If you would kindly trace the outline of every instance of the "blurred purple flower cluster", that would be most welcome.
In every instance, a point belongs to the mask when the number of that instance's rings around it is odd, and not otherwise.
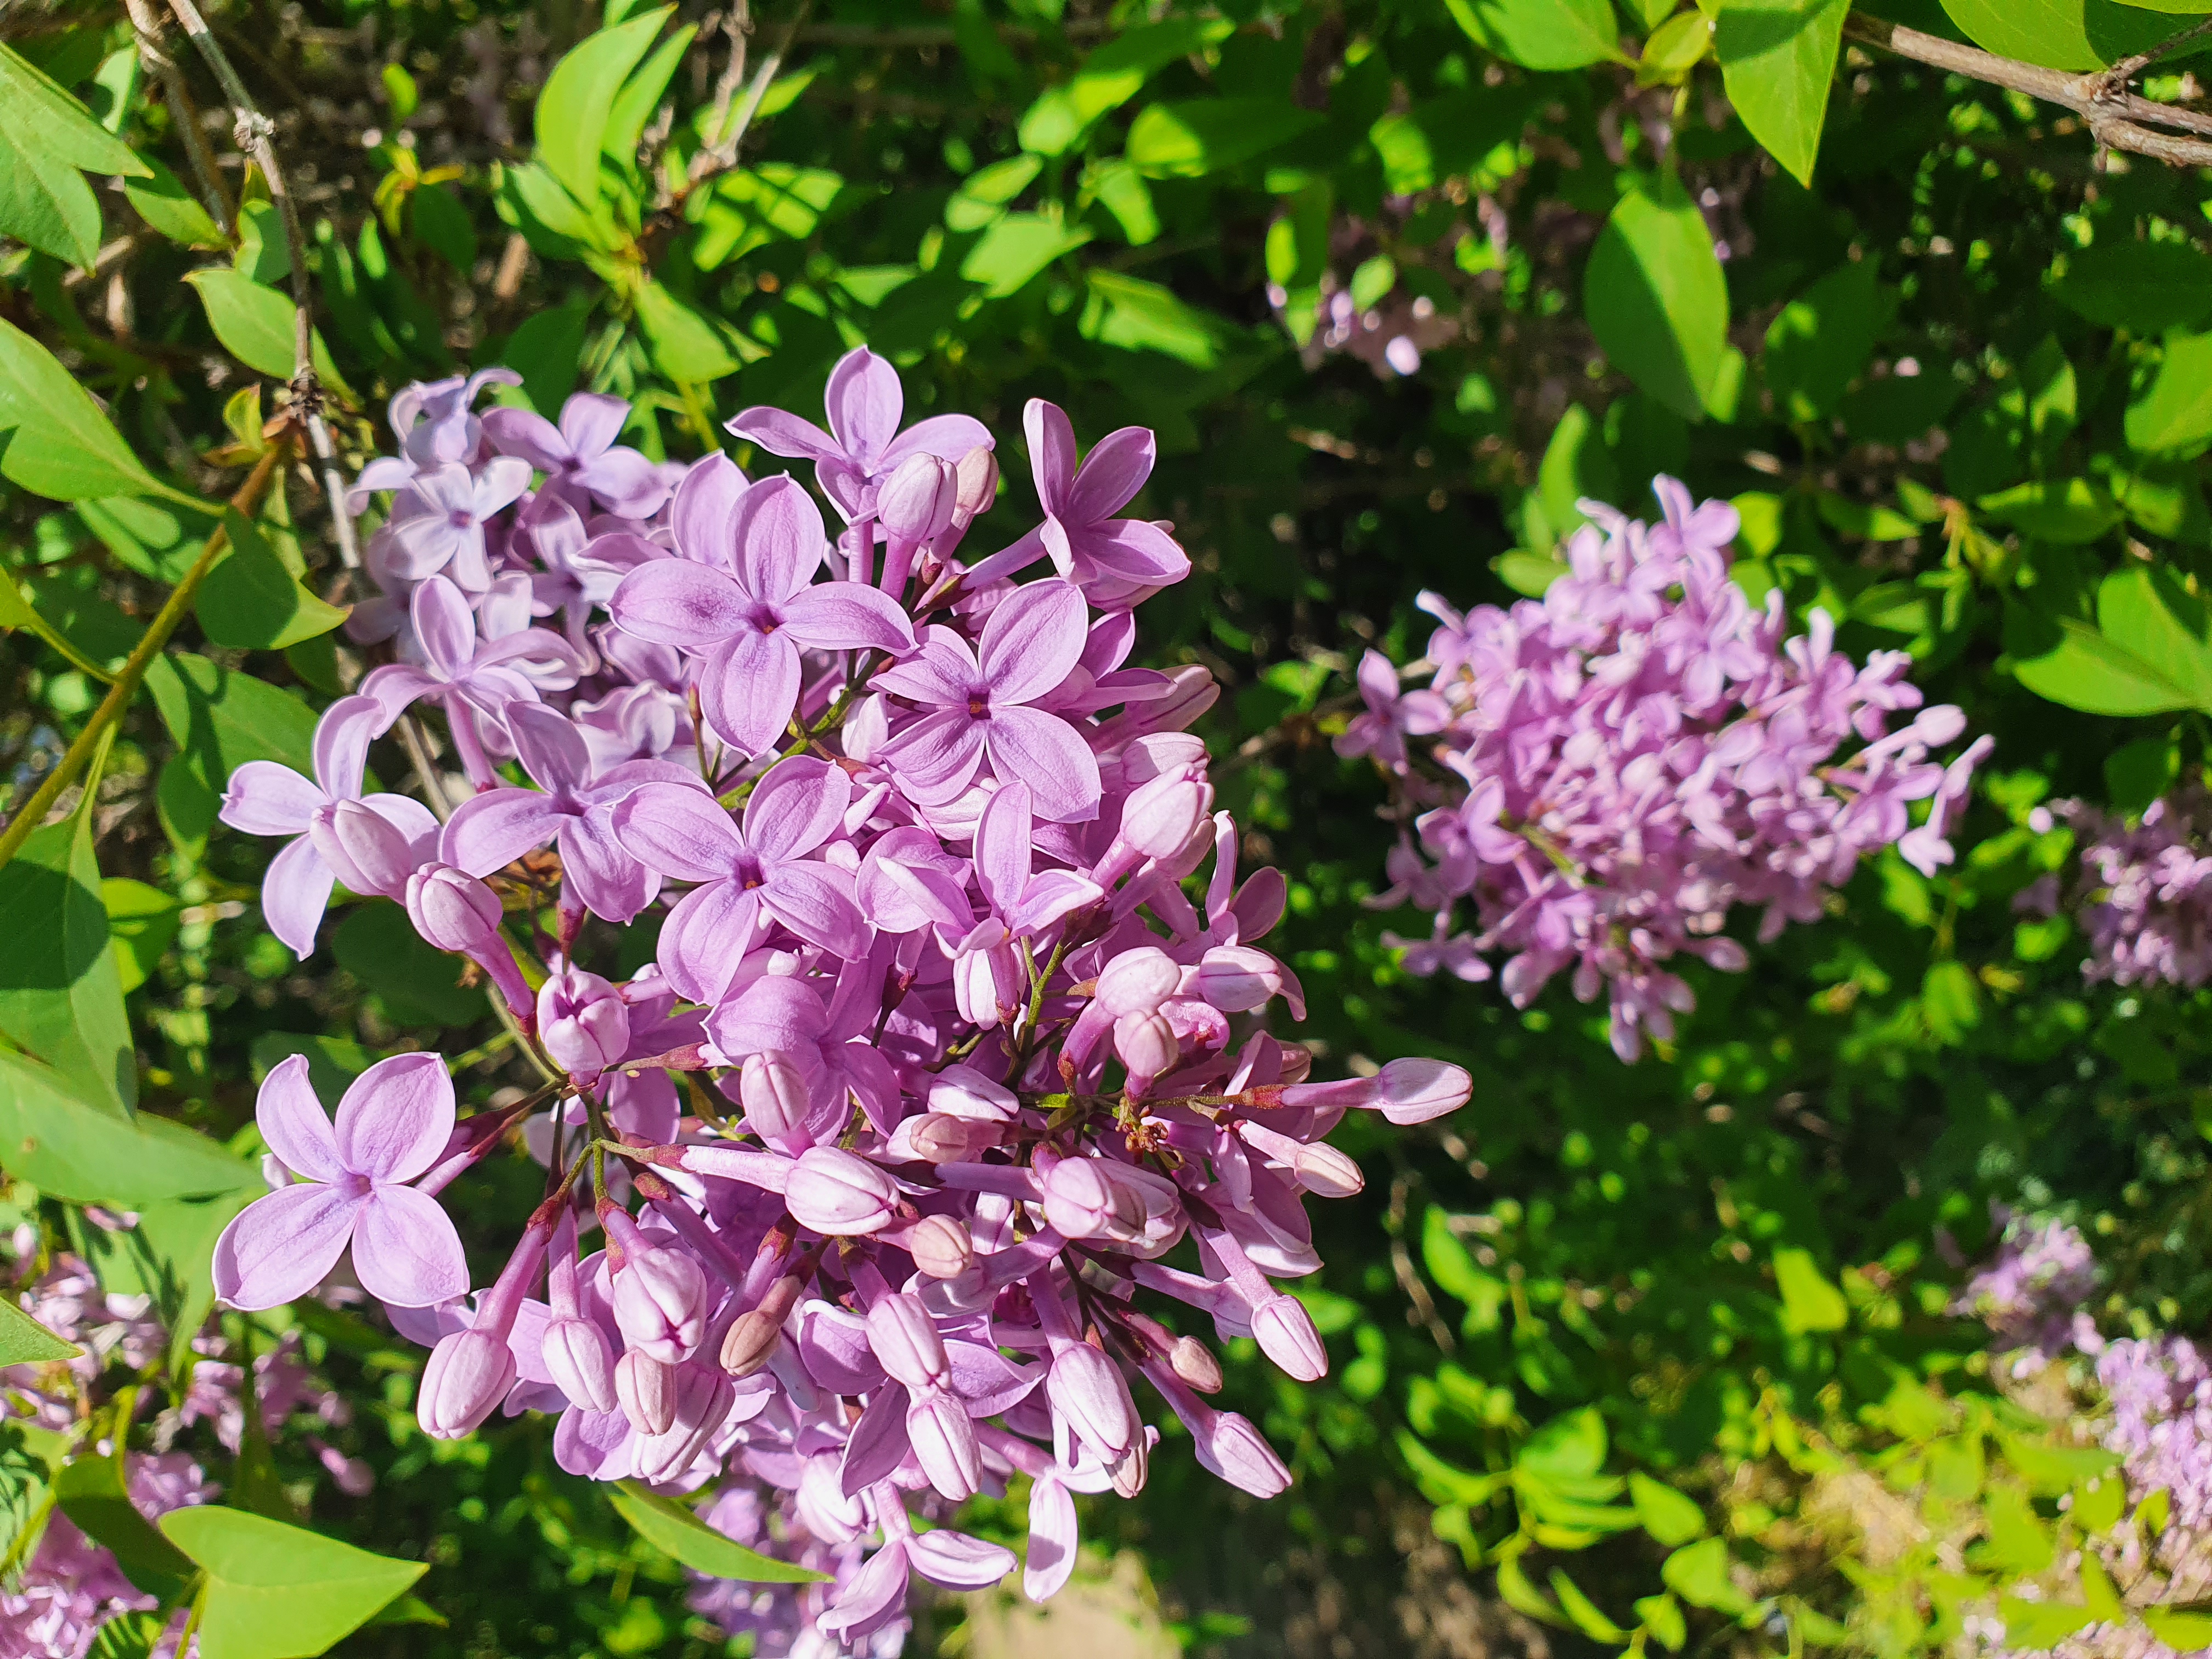
[[[258,1107],[276,1190],[245,1210],[217,1248],[217,1286],[235,1306],[268,1308],[308,1292],[345,1259],[403,1332],[432,1346],[418,1404],[431,1434],[465,1435],[501,1408],[559,1413],[555,1451],[570,1472],[685,1492],[730,1476],[714,1512],[726,1526],[831,1571],[827,1589],[718,1595],[732,1620],[811,1620],[777,1639],[869,1650],[901,1623],[911,1577],[957,1589],[994,1584],[1016,1564],[1008,1550],[945,1528],[916,1530],[908,1510],[1030,1480],[1026,1589],[1042,1600],[1066,1579],[1078,1547],[1074,1492],[1141,1488],[1157,1434],[1137,1404],[1141,1386],[1188,1426],[1202,1464],[1263,1498],[1290,1474],[1252,1424],[1207,1403],[1221,1376],[1209,1347],[1140,1307],[1140,1289],[1310,1381],[1328,1359],[1301,1302],[1276,1284],[1318,1268],[1304,1199],[1358,1192],[1360,1170],[1322,1139],[1351,1107],[1413,1123],[1467,1100],[1463,1071],[1411,1058],[1345,1083],[1308,1082],[1309,1053],[1264,1029],[1271,1003],[1304,1013],[1296,977],[1260,946],[1285,902],[1278,872],[1239,872],[1237,826],[1215,811],[1204,744],[1186,730],[1216,696],[1205,671],[1129,668],[1136,605],[1190,568],[1166,525],[1124,514],[1152,469],[1152,434],[1124,428],[1081,455],[1066,416],[1032,401],[1024,423],[1042,522],[973,563],[957,555],[999,487],[991,434],[957,414],[901,428],[904,394],[890,364],[858,349],[830,376],[827,431],[780,410],[748,410],[731,428],[759,449],[811,462],[820,499],[787,474],[749,480],[726,456],[659,466],[619,444],[624,406],[580,394],[554,422],[520,410],[473,410],[488,374],[411,389],[393,403],[401,451],[363,472],[359,498],[392,492],[369,555],[386,597],[356,611],[357,637],[389,639],[392,656],[323,717],[312,779],[265,763],[238,770],[223,811],[234,828],[289,838],[263,889],[270,928],[306,956],[335,884],[403,904],[423,939],[478,964],[554,1082],[514,1105],[461,1119],[444,1063],[409,1054],[370,1066],[329,1118],[296,1059],[271,1072]],[[495,1281],[472,1296],[459,1237],[434,1195],[518,1124],[550,1166],[547,1194]],[[369,744],[434,705],[472,793],[442,823],[413,798],[362,793]],[[620,983],[586,966],[585,921],[658,923],[652,966]]]
[[[1610,989],[1613,1047],[1627,1060],[1693,1005],[1688,986],[1662,965],[1682,951],[1731,972],[1747,964],[1745,948],[1722,931],[1737,904],[1761,907],[1760,940],[1818,916],[1863,855],[1888,845],[1927,875],[1953,859],[1946,833],[1992,739],[1979,738],[1947,765],[1932,756],[1964,732],[1965,716],[1952,706],[1923,709],[1893,732],[1889,718],[1920,706],[1905,653],[1877,653],[1861,667],[1833,649],[1833,623],[1816,611],[1809,635],[1790,637],[1778,592],[1756,610],[1729,574],[1737,514],[1725,501],[1695,502],[1677,482],[1656,480],[1664,519],[1650,526],[1593,501],[1543,598],[1459,613],[1433,592],[1419,602],[1440,622],[1421,665],[1430,684],[1401,691],[1400,670],[1370,650],[1357,673],[1365,708],[1336,744],[1345,756],[1370,755],[1392,781],[1407,833],[1390,858],[1380,908],[1410,903],[1435,914],[1432,938],[1405,945],[1410,971],[1487,980],[1492,954],[1505,953],[1501,984],[1517,1007],[1567,967],[1583,1001]],[[1474,932],[1461,930],[1461,902],[1472,906]]]
[[[2007,1347],[2033,1356],[2024,1369],[2059,1356],[2072,1346],[2094,1353],[2099,1346],[2094,1323],[2081,1308],[2096,1289],[2096,1264],[2089,1245],[2076,1227],[2056,1220],[2032,1225],[1999,1208],[1996,1218],[2004,1226],[1994,1261],[1971,1277],[1952,1310],[1979,1317]]]
[[[88,1414],[111,1366],[137,1374],[159,1365],[169,1340],[146,1295],[109,1295],[85,1261],[58,1253],[33,1279],[5,1291],[31,1317],[83,1351],[69,1360],[0,1367],[0,1429],[12,1423],[52,1433],[72,1432]],[[109,1550],[85,1535],[58,1508],[47,1513],[36,1543],[0,1588],[0,1659],[79,1659],[92,1649],[102,1626],[124,1613],[152,1611],[158,1601],[131,1585]],[[218,1358],[225,1345],[212,1327],[192,1343],[197,1354],[185,1395],[152,1423],[155,1443],[167,1448],[196,1423],[211,1423],[219,1443],[235,1454],[244,1429],[240,1368]],[[298,1412],[313,1413],[332,1425],[346,1421],[349,1409],[340,1396],[316,1382],[289,1342],[255,1358],[255,1394],[267,1432],[276,1436]],[[212,1501],[219,1491],[189,1451],[125,1452],[125,1475],[131,1504],[150,1521],[176,1508]],[[311,1433],[303,1437],[343,1491],[356,1496],[368,1490],[372,1472]],[[27,1224],[0,1241],[0,1274],[15,1277],[36,1266],[40,1249],[38,1231]],[[172,1629],[153,1650],[156,1659],[168,1659],[185,1614],[179,1610]],[[86,1449],[106,1455],[112,1443],[104,1442]]]
[[[2062,800],[2038,811],[2032,822],[2039,830],[2062,820],[2074,829],[2078,849],[2077,874],[2063,899],[2089,937],[2085,977],[2123,985],[2163,984],[2196,989],[2212,977],[2212,799],[2202,787],[2191,787],[2153,802],[2135,824],[2081,800]],[[2048,877],[2021,896],[2019,908],[2053,915],[2062,903],[2062,884]]]

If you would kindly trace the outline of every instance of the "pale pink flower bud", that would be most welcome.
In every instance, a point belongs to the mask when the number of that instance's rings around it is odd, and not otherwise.
[[[773,1051],[763,1051],[746,1056],[740,1073],[739,1094],[748,1127],[772,1145],[804,1133],[810,1103],[810,1093],[805,1077],[788,1055]]]
[[[910,1446],[923,1472],[938,1492],[952,1503],[963,1502],[981,1490],[982,1477],[981,1453],[970,1419],[963,1403],[948,1393],[934,1392],[915,1399],[909,1407],[906,1424]]]
[[[928,1112],[981,1121],[1003,1122],[1016,1118],[1020,1109],[1018,1099],[1012,1091],[973,1068],[953,1063],[930,1078],[925,1104]]]
[[[1123,1498],[1134,1498],[1142,1490],[1148,1477],[1150,1437],[1141,1427],[1127,1452],[1110,1467],[1109,1476],[1114,1490]]]
[[[471,1329],[447,1334],[435,1345],[425,1365],[417,1401],[418,1420],[425,1431],[435,1438],[454,1439],[471,1432],[495,1410],[515,1382],[518,1369],[507,1342],[490,1331]]]
[[[1142,1199],[1128,1186],[1111,1179],[1102,1160],[1073,1157],[1058,1161],[1043,1179],[1044,1206],[1048,1223],[1069,1239],[1133,1236],[1142,1231],[1146,1218]]]
[[[940,1214],[923,1218],[902,1242],[920,1273],[939,1280],[955,1279],[975,1263],[975,1250],[968,1228],[956,1218]]]
[[[1375,1077],[1256,1089],[1249,1091],[1257,1103],[1290,1107],[1358,1107],[1379,1110],[1388,1121],[1402,1126],[1422,1122],[1455,1110],[1472,1097],[1472,1079],[1462,1067],[1434,1060],[1409,1058],[1389,1061]]]
[[[879,1297],[866,1314],[869,1342],[887,1375],[913,1389],[934,1389],[943,1386],[949,1375],[949,1360],[935,1324],[919,1300],[910,1295],[895,1294]]]
[[[538,994],[537,1004],[538,1030],[549,1055],[582,1087],[588,1087],[629,1054],[629,1013],[610,981],[598,975],[572,969],[550,976]]]
[[[1182,977],[1182,968],[1159,948],[1146,946],[1121,953],[1099,973],[1094,995],[1102,1008],[1116,1018],[1156,1013],[1162,1004],[1176,994]]]
[[[738,1381],[755,1374],[768,1364],[781,1344],[781,1322],[757,1308],[738,1317],[726,1333],[718,1358],[724,1372]]]
[[[556,1386],[575,1405],[593,1412],[611,1412],[618,1407],[614,1382],[614,1361],[605,1337],[598,1327],[583,1318],[573,1316],[549,1320],[542,1339],[541,1356]]]
[[[1114,1030],[1114,1047],[1133,1079],[1148,1081],[1170,1070],[1180,1057],[1180,1046],[1171,1024],[1159,1014],[1126,1015],[1116,1020]]]
[[[1302,1304],[1288,1295],[1279,1295],[1254,1310],[1250,1318],[1253,1333],[1263,1352],[1279,1368],[1296,1381],[1316,1382],[1327,1374],[1329,1364],[1321,1339]]]
[[[1203,780],[1179,771],[1156,777],[1137,788],[1124,804],[1120,831],[1121,838],[1136,850],[1155,859],[1170,859],[1182,851],[1206,821],[1212,806],[1212,789]]]
[[[995,502],[1000,471],[993,450],[981,445],[969,451],[956,465],[956,497],[955,522],[964,525],[988,510]]]
[[[500,900],[483,883],[448,865],[432,864],[415,872],[407,882],[406,906],[417,933],[437,950],[468,954],[483,947],[487,941],[496,942],[502,912]]]
[[[1109,1463],[1124,1456],[1142,1431],[1125,1379],[1112,1361],[1089,1343],[1077,1341],[1066,1344],[1053,1358],[1045,1382],[1049,1405],[1087,1444]]]
[[[1195,978],[1195,994],[1201,1000],[1224,1012],[1247,1012],[1262,1007],[1273,996],[1287,994],[1294,1003],[1303,1000],[1296,993],[1296,981],[1283,965],[1268,953],[1249,946],[1217,946],[1207,951],[1200,960]]]
[[[789,1175],[784,1197],[793,1216],[804,1226],[830,1236],[860,1236],[879,1231],[891,1221],[899,1195],[890,1177],[874,1164],[852,1152],[836,1147],[817,1146],[802,1153]]]
[[[611,1303],[616,1321],[630,1348],[666,1364],[676,1364],[695,1353],[704,1337],[708,1291],[704,1273],[696,1261],[681,1249],[648,1249],[634,1253],[614,1279]]]
[[[615,1364],[614,1381],[617,1405],[637,1433],[651,1437],[666,1432],[674,1421],[676,1410],[676,1369],[634,1349],[625,1352]]]
[[[1290,1472],[1255,1427],[1239,1413],[1214,1413],[1194,1437],[1196,1454],[1202,1467],[1240,1489],[1264,1500],[1279,1495],[1290,1486]]]
[[[898,1125],[886,1144],[887,1157],[939,1164],[969,1161],[1000,1143],[1004,1136],[999,1123],[932,1112],[905,1119]]]
[[[727,1416],[735,1397],[732,1381],[715,1369],[702,1364],[688,1364],[674,1368],[673,1406],[669,1429],[644,1441],[638,1448],[638,1476],[649,1482],[675,1480],[688,1471]]]
[[[1186,1335],[1177,1339],[1167,1355],[1168,1364],[1176,1376],[1198,1391],[1207,1395],[1218,1393],[1224,1383],[1223,1373],[1217,1357],[1196,1337]]]
[[[398,898],[403,896],[416,865],[406,835],[363,801],[343,800],[311,818],[307,832],[311,843],[348,891],[361,895]]]
[[[931,454],[917,453],[902,460],[878,488],[877,515],[888,534],[897,542],[928,543],[951,526],[957,501],[958,484],[957,466]]]

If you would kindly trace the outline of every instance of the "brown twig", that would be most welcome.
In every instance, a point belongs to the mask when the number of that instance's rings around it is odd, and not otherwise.
[[[2212,166],[2212,143],[2148,129],[2154,126],[2212,136],[2212,116],[2163,104],[2122,90],[2128,76],[2159,55],[2206,30],[2206,24],[2183,32],[2149,55],[2087,75],[2054,70],[2008,58],[1854,11],[1844,19],[1844,33],[1849,38],[1946,71],[2020,92],[2072,111],[2082,118],[2099,144],[2185,167]]]
[[[198,112],[179,67],[167,52],[162,40],[166,24],[150,0],[125,0],[137,39],[142,62],[153,69],[161,85],[170,116],[186,151],[188,161],[213,220],[226,238],[234,235],[237,213],[198,121]]]
[[[687,189],[693,189],[734,166],[742,141],[811,8],[813,0],[801,0],[775,46],[761,62],[747,83],[744,101],[732,118],[728,101],[744,70],[750,21],[748,6],[739,0],[728,26],[733,40],[732,62],[717,92],[715,138],[695,157],[689,173]]]

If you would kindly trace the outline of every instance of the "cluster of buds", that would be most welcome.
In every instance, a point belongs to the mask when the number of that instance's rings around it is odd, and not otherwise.
[[[392,657],[324,715],[313,780],[265,763],[240,769],[223,809],[234,828],[289,837],[263,889],[271,930],[307,955],[333,885],[404,905],[422,939],[477,963],[555,1082],[514,1105],[462,1118],[438,1057],[404,1054],[369,1067],[329,1118],[295,1060],[270,1073],[258,1108],[276,1189],[241,1212],[217,1249],[217,1287],[233,1305],[266,1308],[309,1291],[345,1259],[402,1332],[431,1346],[418,1410],[429,1433],[464,1435],[501,1408],[558,1413],[555,1452],[569,1471],[684,1492],[726,1478],[787,1505],[841,1577],[810,1613],[815,1638],[863,1646],[901,1620],[910,1577],[959,1589],[997,1583],[1014,1556],[912,1512],[1030,1481],[1026,1589],[1042,1600],[1066,1579],[1077,1550],[1074,1492],[1137,1492],[1158,1437],[1140,1399],[1182,1419],[1206,1468],[1261,1497],[1281,1491],[1289,1472],[1252,1423],[1208,1403],[1222,1376],[1201,1332],[1250,1338],[1291,1377],[1319,1378],[1328,1358],[1299,1300],[1279,1286],[1319,1267],[1304,1200],[1358,1192],[1360,1170],[1322,1139],[1349,1108],[1414,1123],[1465,1103],[1464,1072],[1413,1058],[1347,1082],[1309,1081],[1310,1053],[1265,1029],[1271,1004],[1304,1012],[1296,976],[1260,945],[1285,908],[1278,872],[1244,872],[1191,724],[1216,695],[1205,671],[1130,668],[1134,605],[1190,568],[1165,524],[1121,515],[1152,471],[1151,434],[1125,428],[1079,456],[1068,418],[1039,401],[1024,416],[1042,524],[972,563],[957,556],[999,488],[992,436],[974,420],[945,414],[900,430],[903,393],[888,363],[855,350],[830,377],[828,431],[778,410],[748,410],[731,429],[759,449],[811,462],[818,495],[787,474],[750,479],[723,453],[671,469],[615,445],[625,411],[610,398],[572,398],[560,421],[471,407],[484,376],[416,389],[394,403],[402,448],[362,477],[392,503],[371,544]],[[549,1164],[547,1194],[495,1281],[476,1294],[439,1191],[518,1125]],[[361,793],[368,745],[434,704],[473,793],[445,820],[412,797]],[[586,921],[659,924],[651,967],[623,981],[596,970]]]

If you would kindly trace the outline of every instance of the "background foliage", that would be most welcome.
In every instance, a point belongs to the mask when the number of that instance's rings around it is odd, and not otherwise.
[[[1206,732],[1252,851],[1291,876],[1289,950],[1335,1058],[1438,1053],[1474,1071],[1474,1103],[1418,1134],[1347,1127],[1370,1188],[1322,1218],[1328,1267],[1305,1292],[1337,1364],[1326,1384],[1297,1389],[1239,1366],[1230,1388],[1297,1455],[1300,1486],[1264,1511],[1164,1455],[1141,1503],[1098,1514],[1142,1552],[1187,1639],[1224,1652],[1461,1653],[1494,1641],[1915,1650],[1956,1636],[1962,1606],[2049,1568],[2053,1528],[2109,1529],[2095,1455],[1990,1375],[1982,1328],[1947,1313],[1997,1201],[2080,1224],[2109,1270],[2094,1312],[2111,1334],[2199,1329],[2211,1308],[2203,998],[2084,985],[2079,933],[2012,902],[2069,860],[2070,834],[2033,811],[2061,795],[2138,811],[2205,758],[2212,291],[2203,173],[2147,158],[2072,76],[2179,33],[2189,19],[2094,0],[2007,6],[1577,0],[761,4],[737,65],[729,16],[685,6],[228,0],[209,21],[264,112],[306,233],[296,252],[207,70],[169,28],[179,99],[111,6],[21,0],[0,17],[0,733],[18,807],[77,732],[220,521],[228,545],[68,810],[0,872],[0,1152],[18,1209],[84,1243],[76,1204],[130,1210],[173,1326],[204,1316],[206,1246],[247,1191],[253,1082],[302,1048],[332,1079],[403,1046],[440,1046],[480,1100],[512,1081],[483,999],[377,909],[350,915],[305,965],[259,927],[260,843],[213,829],[216,792],[243,759],[292,760],[348,669],[335,604],[359,597],[295,435],[293,258],[304,254],[335,442],[349,475],[402,383],[503,362],[541,411],[580,386],[629,397],[647,453],[693,456],[745,404],[811,402],[836,356],[861,339],[900,363],[912,398],[1012,431],[1029,396],[1161,436],[1147,512],[1175,521],[1199,573],[1146,610],[1151,662],[1202,661],[1225,688]],[[1333,754],[1361,650],[1419,655],[1425,586],[1461,605],[1540,592],[1584,495],[1649,513],[1655,471],[1738,504],[1741,584],[1837,617],[1844,648],[1909,650],[1917,681],[1998,738],[1954,866],[1929,881],[1889,854],[1740,976],[1690,969],[1699,1008],[1657,1054],[1624,1068],[1563,984],[1517,1013],[1492,988],[1407,977],[1368,908],[1392,834],[1372,770]],[[379,1473],[369,1497],[313,1491],[316,1528],[430,1569],[415,1589],[448,1624],[404,1632],[407,1653],[708,1651],[674,1565],[552,1463],[543,1425],[509,1421],[453,1445],[422,1438],[408,1409],[418,1356],[344,1316],[303,1309],[307,1352],[362,1407],[346,1444]],[[2017,60],[1978,80],[1875,46],[1890,23]],[[492,1164],[459,1206],[508,1224],[530,1202]],[[2148,97],[2187,105],[2188,47],[2148,66]],[[1901,1546],[1858,1483],[1917,1518]]]

